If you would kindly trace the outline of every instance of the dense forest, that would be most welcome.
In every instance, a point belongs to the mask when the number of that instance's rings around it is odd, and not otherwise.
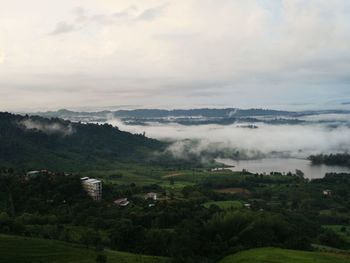
[[[319,164],[334,165],[350,167],[350,154],[344,153],[340,153],[336,154],[331,154],[327,155],[323,154],[315,155],[310,156],[309,159],[312,163],[316,165]]]
[[[75,123],[56,118],[49,119],[36,116],[24,116],[7,113],[0,113],[0,162],[5,165],[27,168],[43,168],[72,170],[87,169],[98,166],[103,167],[110,165],[113,162],[129,162],[136,161],[141,163],[146,162],[152,157],[152,153],[156,151],[161,151],[164,147],[164,143],[148,138],[141,134],[133,134],[121,131],[117,128],[107,124],[100,125],[96,124],[91,124]]]

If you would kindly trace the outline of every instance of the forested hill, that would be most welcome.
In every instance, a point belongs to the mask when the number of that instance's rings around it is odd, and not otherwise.
[[[36,116],[24,116],[0,112],[0,165],[20,167],[26,169],[36,169],[43,168],[65,170],[82,170],[100,166],[107,166],[116,161],[123,162],[135,161],[140,162],[147,161],[154,151],[161,150],[163,146],[162,142],[147,138],[141,134],[137,135],[121,131],[117,128],[107,124],[101,125],[76,123],[56,118],[49,119]]]

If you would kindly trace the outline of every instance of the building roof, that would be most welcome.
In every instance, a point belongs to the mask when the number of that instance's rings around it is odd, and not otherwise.
[[[101,183],[101,181],[96,179],[91,178],[89,179],[82,180],[84,184],[85,183],[94,184]]]
[[[127,201],[127,198],[122,198],[115,200],[114,203],[119,203]]]
[[[28,175],[37,174],[41,172],[39,171],[28,171],[27,174]]]

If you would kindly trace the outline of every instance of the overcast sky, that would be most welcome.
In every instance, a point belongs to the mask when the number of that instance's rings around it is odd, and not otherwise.
[[[350,0],[154,0],[29,0],[0,0],[0,110],[42,109],[115,106],[148,107],[168,107],[234,106],[243,107],[270,106],[274,108],[284,105],[327,105],[350,101]]]

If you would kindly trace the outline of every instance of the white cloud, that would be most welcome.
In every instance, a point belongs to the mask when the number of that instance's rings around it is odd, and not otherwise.
[[[188,0],[166,1],[155,0],[131,1],[92,0],[76,1],[62,0],[54,3],[42,0],[33,0],[28,4],[18,0],[10,1],[0,0],[0,38],[6,52],[6,60],[0,65],[0,79],[2,92],[6,94],[7,102],[1,105],[6,108],[27,104],[27,99],[34,101],[39,95],[43,104],[51,99],[46,91],[30,91],[32,86],[53,90],[59,94],[56,104],[64,106],[83,105],[90,102],[95,105],[110,104],[155,104],[192,105],[201,103],[215,105],[264,104],[305,101],[311,96],[318,100],[323,100],[350,97],[348,86],[350,82],[350,2],[346,0],[220,0]],[[85,91],[83,96],[70,97],[69,88]],[[138,96],[117,96],[126,90]],[[42,75],[53,77],[43,81]],[[35,98],[28,98],[31,92]]]
[[[4,54],[0,49],[0,64],[4,62],[5,58]]]
[[[37,120],[27,119],[23,120],[19,123],[23,128],[30,130],[36,131],[40,131],[47,134],[58,134],[64,136],[68,136],[73,134],[74,130],[71,124],[67,125],[63,125],[63,124],[58,122],[46,123],[41,122]]]
[[[146,132],[146,136],[159,139],[181,140],[186,139],[197,139],[201,142],[196,145],[192,145],[193,149],[189,150],[193,152],[200,152],[204,150],[215,151],[215,149],[220,149],[231,148],[239,150],[243,150],[250,154],[255,155],[259,153],[264,154],[280,153],[281,155],[305,158],[312,154],[342,152],[348,151],[350,147],[350,129],[346,126],[339,126],[336,128],[330,128],[325,125],[276,125],[258,124],[259,128],[255,129],[242,128],[235,124],[226,126],[218,125],[185,126],[177,124],[152,124],[148,126],[132,126],[126,125],[115,119],[110,119],[109,123],[117,126],[122,130],[138,133]],[[177,142],[169,149],[175,152],[178,148],[181,155],[181,150],[187,145],[182,142]]]

